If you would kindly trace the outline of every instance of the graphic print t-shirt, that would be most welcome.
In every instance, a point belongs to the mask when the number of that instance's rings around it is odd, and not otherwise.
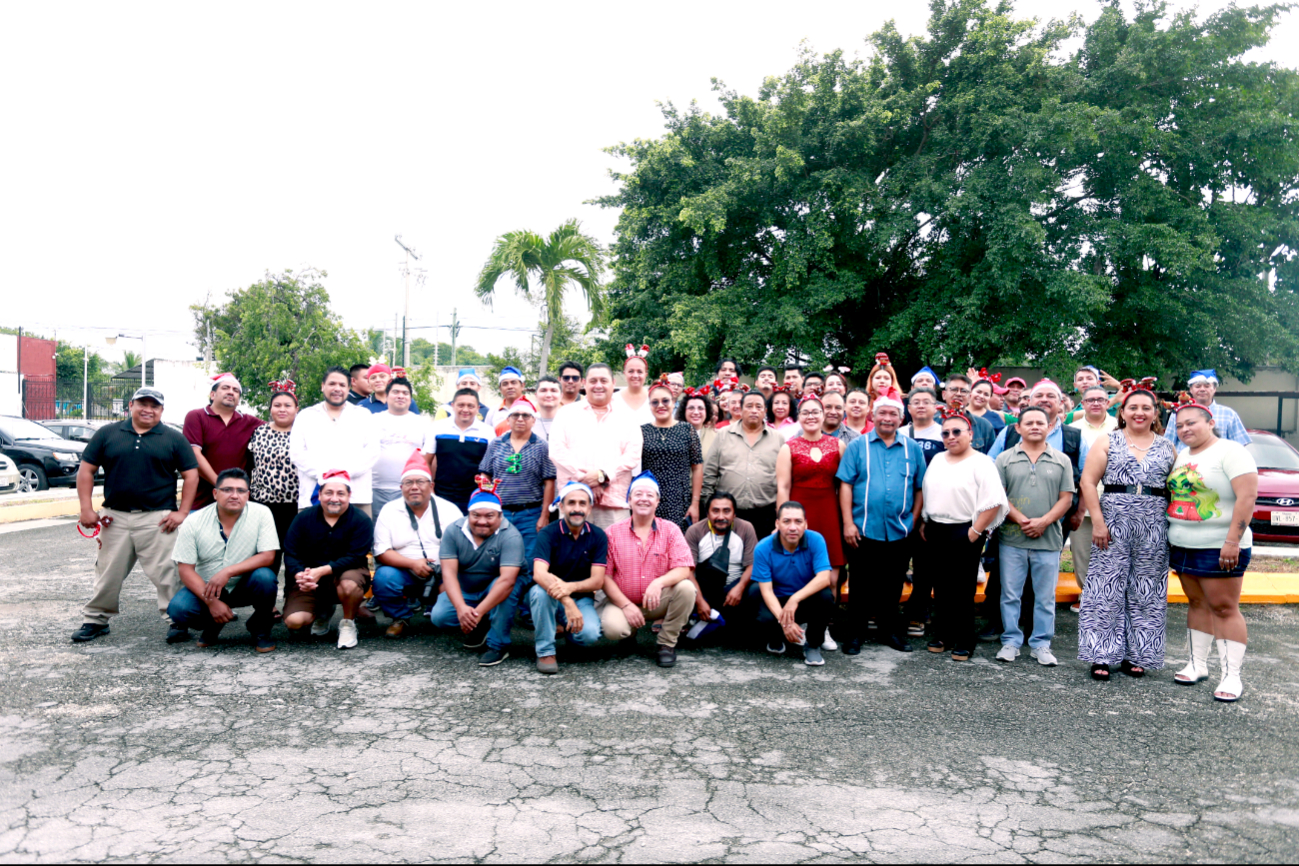
[[[1236,499],[1231,480],[1241,475],[1257,472],[1256,462],[1245,447],[1231,440],[1220,440],[1194,456],[1188,448],[1180,451],[1168,479],[1170,502],[1167,509],[1169,521],[1169,543],[1174,546],[1195,549],[1219,549],[1226,540]],[[1243,549],[1252,547],[1252,531],[1247,526],[1239,545]]]

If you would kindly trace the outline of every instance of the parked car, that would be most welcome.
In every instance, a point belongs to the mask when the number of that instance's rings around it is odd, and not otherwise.
[[[112,422],[104,421],[91,421],[76,419],[61,419],[38,422],[43,426],[49,429],[57,436],[79,442],[88,443],[98,429]]]
[[[1251,429],[1249,433],[1253,441],[1248,447],[1259,468],[1259,491],[1250,527],[1256,542],[1273,543],[1299,543],[1299,451],[1284,439],[1268,431]]]
[[[17,492],[21,479],[17,467],[12,460],[0,453],[0,494]]]
[[[30,492],[48,489],[52,486],[74,486],[85,444],[62,438],[38,423],[17,416],[0,416],[0,451],[16,464],[20,475],[19,492]]]

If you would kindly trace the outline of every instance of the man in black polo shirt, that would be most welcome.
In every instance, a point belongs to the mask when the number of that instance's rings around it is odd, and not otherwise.
[[[562,520],[548,525],[538,532],[533,552],[535,585],[528,590],[528,601],[533,617],[538,671],[547,674],[557,673],[556,648],[556,627],[559,607],[563,607],[563,619],[571,641],[581,646],[590,646],[600,639],[602,632],[600,618],[595,608],[593,593],[603,586],[607,561],[607,538],[603,530],[586,521],[592,506],[592,491],[587,485],[575,480],[566,485],[557,501]]]
[[[83,610],[84,624],[72,636],[73,642],[86,642],[109,633],[108,619],[117,614],[122,583],[137,561],[156,588],[160,614],[165,620],[167,607],[180,585],[177,568],[172,559],[175,531],[189,513],[198,487],[198,466],[194,451],[181,433],[161,423],[164,399],[162,392],[145,386],[136,391],[129,404],[130,419],[99,428],[84,450],[77,478],[81,525],[88,529],[99,527],[101,544],[96,563],[96,575],[92,597]],[[93,509],[92,498],[95,476],[101,465],[105,468],[102,516]],[[172,643],[189,639],[188,630],[172,627],[167,640]],[[179,471],[183,484],[179,510],[176,501],[176,476]]]

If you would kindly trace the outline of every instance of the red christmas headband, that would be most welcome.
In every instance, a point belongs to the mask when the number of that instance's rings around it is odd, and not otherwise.
[[[888,354],[885,352],[878,352],[875,356],[876,364],[880,366],[890,366],[890,360]]]
[[[650,350],[649,344],[642,344],[637,350],[631,342],[625,345],[625,352],[628,359],[635,357],[646,358]]]
[[[296,384],[291,380],[286,378],[282,381],[273,381],[269,383],[270,390],[274,393],[288,393],[296,396]]]
[[[988,380],[994,384],[999,384],[1002,378],[1002,374],[999,372],[989,375],[987,368],[983,366],[978,372],[979,378]]]

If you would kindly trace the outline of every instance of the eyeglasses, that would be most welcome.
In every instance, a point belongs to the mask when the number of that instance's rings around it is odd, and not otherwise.
[[[411,488],[431,485],[432,482],[426,479],[421,479],[416,478],[412,479],[407,479],[400,482],[400,486],[404,488]]]
[[[570,381],[574,382],[582,380],[582,376],[578,375],[564,375],[560,377],[564,381]]]
[[[1093,398],[1085,398],[1081,401],[1084,403],[1093,404],[1102,404],[1108,402],[1107,398],[1103,397],[1095,397]]]
[[[948,390],[952,393],[957,394],[961,394],[966,395],[971,393],[970,389],[968,388],[950,387]]]
[[[249,492],[248,488],[241,488],[226,486],[224,487],[216,488],[217,491],[227,495],[247,495]]]

